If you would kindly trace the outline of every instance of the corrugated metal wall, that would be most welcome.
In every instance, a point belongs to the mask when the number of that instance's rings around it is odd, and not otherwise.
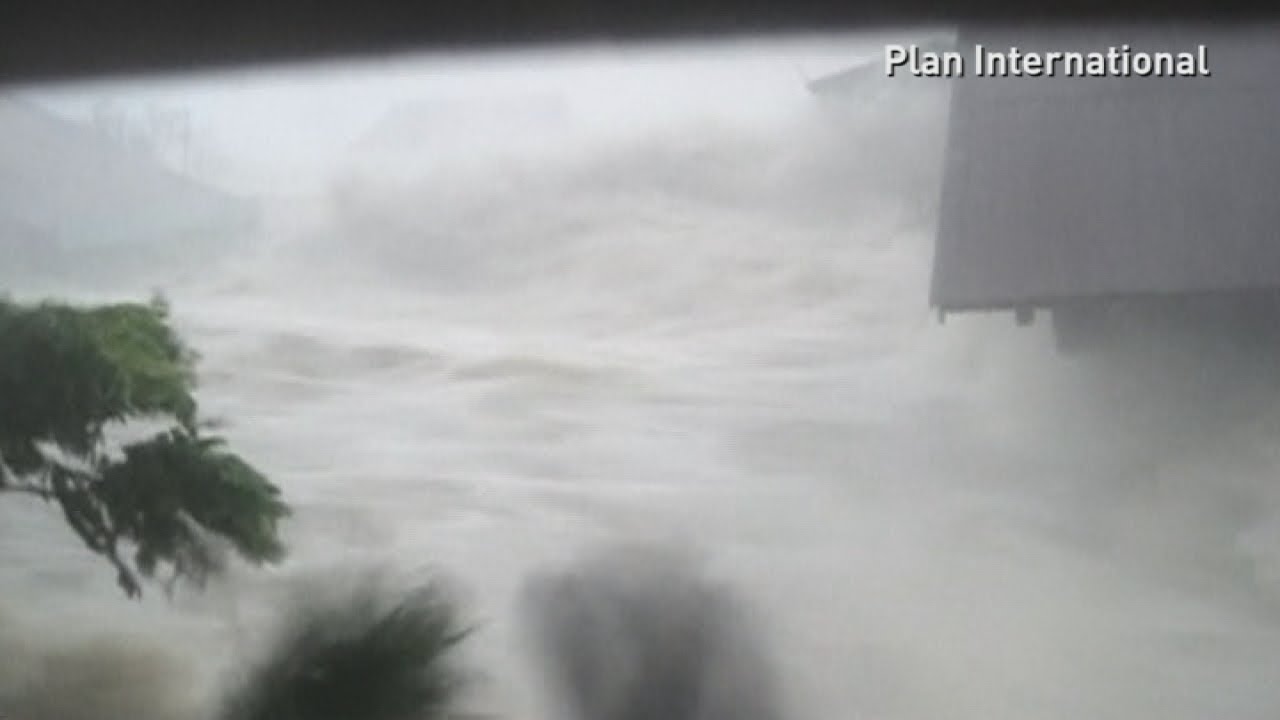
[[[1097,50],[1126,43],[1136,50],[1191,50],[1205,44],[1213,76],[1203,78],[985,78],[969,75],[954,82],[931,300],[943,310],[1045,305],[1067,298],[1280,287],[1280,28],[1181,28],[1034,31],[1027,28],[960,31],[957,44],[971,66],[975,42],[992,49]]]

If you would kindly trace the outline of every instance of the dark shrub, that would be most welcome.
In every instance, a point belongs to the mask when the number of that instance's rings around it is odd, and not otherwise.
[[[568,571],[534,577],[526,587],[523,602],[550,683],[573,720],[780,720],[775,682],[764,651],[745,612],[728,589],[708,581],[691,560],[671,551],[644,548],[610,550]]]
[[[455,666],[453,651],[468,633],[449,594],[440,584],[429,584],[399,595],[376,583],[365,583],[357,590],[337,598],[304,596],[259,663],[253,666],[227,699],[221,720],[434,720],[447,717],[464,685],[463,676]]]

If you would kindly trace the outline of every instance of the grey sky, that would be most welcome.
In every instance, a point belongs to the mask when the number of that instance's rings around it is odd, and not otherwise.
[[[513,102],[560,106],[578,131],[613,132],[702,113],[748,120],[787,111],[804,95],[803,79],[831,72],[868,56],[881,46],[878,37],[856,36],[740,41],[698,45],[634,46],[591,45],[533,51],[411,56],[221,72],[199,76],[179,76],[28,88],[22,94],[64,114],[84,118],[97,103],[107,100],[128,112],[144,112],[149,106],[189,111],[197,141],[219,157],[213,180],[247,190],[277,190],[281,187],[303,188],[392,108],[412,104],[464,109],[472,104],[500,113]]]

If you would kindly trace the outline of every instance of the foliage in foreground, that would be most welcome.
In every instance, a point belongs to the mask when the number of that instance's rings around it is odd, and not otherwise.
[[[470,631],[461,624],[456,607],[439,585],[429,585],[416,589],[398,602],[388,602],[382,592],[370,586],[336,602],[321,602],[296,611],[260,661],[228,697],[219,720],[434,720],[448,716],[465,684],[463,676],[456,668],[451,653]]]
[[[617,547],[589,557],[566,571],[534,575],[525,586],[522,597],[525,613],[546,679],[563,706],[564,715],[575,720],[780,720],[784,715],[771,655],[750,612],[730,588],[712,579],[694,559],[671,547]]]
[[[50,302],[28,305],[0,299],[0,492],[26,493],[56,504],[84,545],[113,564],[119,585],[131,598],[141,595],[142,580],[168,568],[170,583],[182,577],[199,583],[220,566],[209,537],[221,536],[245,559],[255,563],[277,562],[285,555],[277,525],[289,512],[276,487],[244,460],[228,450],[221,438],[204,434],[194,395],[196,358],[169,323],[168,308],[161,298],[148,304],[126,303],[84,308]],[[164,424],[166,428],[146,439],[112,448],[107,431],[145,420]]]

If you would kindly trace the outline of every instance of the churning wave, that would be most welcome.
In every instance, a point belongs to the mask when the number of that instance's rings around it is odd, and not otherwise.
[[[1099,357],[1059,358],[1044,328],[1016,331],[1006,317],[957,318],[938,326],[927,311],[927,283],[945,124],[945,87],[904,87],[838,108],[819,106],[792,83],[742,99],[728,93],[589,132],[571,121],[577,102],[611,103],[617,96],[532,103],[538,132],[526,137],[518,102],[482,123],[409,121],[415,133],[437,130],[430,142],[369,138],[355,144],[318,193],[272,203],[259,244],[190,280],[168,285],[178,319],[204,357],[202,403],[227,420],[230,440],[277,478],[297,507],[291,563],[277,574],[239,571],[204,595],[126,607],[107,578],[34,503],[1,506],[7,588],[0,693],[21,720],[93,718],[197,718],[238,649],[230,626],[252,635],[293,575],[367,562],[446,568],[470,589],[481,625],[471,660],[494,675],[481,705],[508,718],[553,718],[536,662],[522,608],[525,578],[623,536],[695,545],[761,614],[755,629],[790,718],[1272,717],[1280,699],[1268,672],[1277,659],[1280,511],[1273,437],[1280,424],[1273,366],[1241,350],[1167,337]],[[607,597],[618,578],[593,566],[593,592]],[[108,625],[126,629],[92,641]]]

